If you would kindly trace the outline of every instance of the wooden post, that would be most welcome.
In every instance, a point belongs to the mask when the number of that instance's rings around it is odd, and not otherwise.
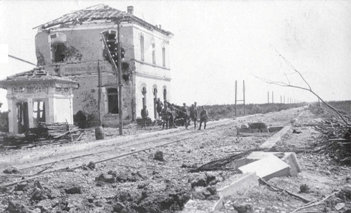
[[[122,111],[123,106],[122,89],[122,75],[121,56],[121,48],[120,43],[121,45],[120,34],[120,20],[118,20],[117,23],[117,34],[118,40],[117,47],[118,55],[117,53],[118,63],[118,86],[119,84],[118,96],[119,108],[118,106],[119,114],[119,134],[122,135],[123,135],[123,109]]]
[[[99,123],[100,127],[102,125],[101,112],[101,72],[99,66],[99,59],[98,62],[97,66],[98,76],[98,109]]]
[[[237,116],[237,80],[235,80],[235,116]]]
[[[243,79],[243,110],[245,116],[245,82]]]

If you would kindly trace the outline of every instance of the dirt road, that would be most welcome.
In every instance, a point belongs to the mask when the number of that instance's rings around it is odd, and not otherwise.
[[[237,173],[236,171],[230,169],[212,172],[189,173],[189,169],[228,155],[245,150],[256,148],[274,133],[254,133],[241,138],[237,136],[235,126],[248,122],[262,121],[271,126],[283,126],[289,123],[304,110],[300,108],[273,113],[209,122],[207,130],[186,130],[182,127],[175,129],[152,132],[135,135],[128,135],[102,141],[93,141],[75,144],[55,145],[48,145],[31,149],[11,151],[0,155],[0,169],[10,166],[15,166],[20,170],[20,174],[1,175],[1,186],[11,183],[17,183],[3,190],[3,198],[0,192],[0,213],[10,206],[12,208],[25,208],[29,211],[38,212],[174,212],[180,210],[190,197],[192,183],[204,175],[212,180],[214,185]],[[162,151],[162,159],[155,159],[155,151]],[[94,167],[81,166],[91,161],[97,163]],[[5,197],[10,198],[13,202],[9,203]]]

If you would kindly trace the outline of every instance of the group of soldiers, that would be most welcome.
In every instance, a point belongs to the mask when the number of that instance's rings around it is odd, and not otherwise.
[[[194,129],[196,129],[198,116],[197,104],[196,102],[189,107],[184,103],[182,107],[170,103],[166,101],[162,103],[159,98],[156,102],[156,110],[158,114],[162,121],[163,130],[166,126],[166,129],[171,128],[177,128],[176,119],[182,123],[187,129],[192,120],[194,124]],[[206,129],[206,125],[208,118],[207,110],[202,105],[200,113],[200,120],[199,131],[201,128],[203,122],[204,124],[204,129]],[[148,116],[148,112],[145,105],[141,111],[141,115],[143,119],[143,126],[145,126],[145,122]]]

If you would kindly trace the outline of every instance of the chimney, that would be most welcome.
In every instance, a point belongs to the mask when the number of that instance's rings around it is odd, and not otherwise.
[[[131,15],[133,15],[134,8],[132,7],[134,6],[128,6],[127,8],[127,12]]]
[[[160,30],[161,29],[161,25],[159,25]]]

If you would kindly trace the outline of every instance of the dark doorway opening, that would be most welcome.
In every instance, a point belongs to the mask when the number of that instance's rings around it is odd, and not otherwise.
[[[108,112],[114,114],[118,114],[118,93],[117,88],[109,88],[108,90],[107,88],[108,105]]]
[[[28,108],[28,103],[26,102],[19,102],[16,104],[17,108],[17,119],[18,129],[18,133],[21,134],[25,132],[29,129],[29,125]]]

